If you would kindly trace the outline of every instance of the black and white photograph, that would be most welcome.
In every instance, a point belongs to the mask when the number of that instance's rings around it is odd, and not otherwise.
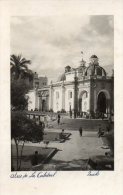
[[[114,171],[115,164],[114,157],[114,72],[114,15],[67,15],[37,16],[12,16],[10,19],[10,51],[11,107],[11,171],[87,171],[91,170],[98,171]]]
[[[65,195],[123,195],[123,129],[123,83],[122,85],[123,76],[123,0],[60,0],[1,0],[0,3],[0,158],[0,195],[11,195]]]

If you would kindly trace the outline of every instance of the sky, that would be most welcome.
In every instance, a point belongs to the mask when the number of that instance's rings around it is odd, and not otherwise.
[[[64,72],[64,68],[68,65],[72,67],[78,67],[82,58],[86,61],[86,66],[88,66],[90,56],[94,54],[98,56],[100,65],[103,67],[111,65],[112,67],[114,64],[114,27],[113,16],[109,15],[95,15],[89,16],[85,15],[79,16],[69,15],[53,16],[41,16],[39,17],[27,16],[11,17],[11,54],[21,55],[27,59],[32,61],[30,66],[29,64],[29,68],[36,72],[41,76],[47,76],[49,79],[49,83],[52,79],[53,81],[57,80],[58,76]],[[82,57],[81,51],[84,53]]]

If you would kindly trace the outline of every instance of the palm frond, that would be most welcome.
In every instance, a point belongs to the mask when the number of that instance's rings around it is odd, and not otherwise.
[[[21,54],[17,55],[12,54],[10,57],[11,72],[13,72],[11,73],[15,72],[16,76],[17,79],[24,76],[25,77],[30,77],[32,73],[32,71],[28,69],[28,65],[31,64],[31,61],[24,58],[23,58]]]

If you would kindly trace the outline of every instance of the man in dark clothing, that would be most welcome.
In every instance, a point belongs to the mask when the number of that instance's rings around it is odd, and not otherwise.
[[[58,114],[58,126],[60,123],[60,114]]]
[[[82,133],[83,131],[81,126],[79,129],[80,138],[81,136],[82,138]]]
[[[70,110],[70,118],[72,118],[72,110]]]
[[[32,164],[33,166],[38,165],[38,151],[35,151],[35,153],[32,158]]]

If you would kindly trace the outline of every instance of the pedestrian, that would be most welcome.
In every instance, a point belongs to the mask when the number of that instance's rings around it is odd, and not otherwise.
[[[104,135],[104,131],[101,126],[101,124],[99,124],[98,135],[98,137],[100,137]]]
[[[60,122],[60,117],[61,119],[60,114],[58,114],[58,120],[57,121],[59,126]]]
[[[70,118],[72,118],[72,110],[70,110]]]
[[[62,133],[64,133],[64,129],[62,129]]]
[[[34,153],[32,160],[32,164],[33,166],[38,165],[38,151],[35,151],[35,155]]]
[[[82,137],[83,130],[81,126],[79,129],[80,138],[81,137]]]

